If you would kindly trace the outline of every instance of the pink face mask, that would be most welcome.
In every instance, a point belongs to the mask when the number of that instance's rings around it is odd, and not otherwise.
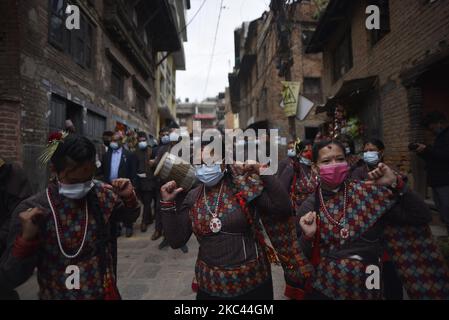
[[[320,166],[320,177],[322,182],[332,189],[338,188],[346,179],[348,175],[349,171],[349,166],[347,162],[343,162],[341,163],[325,165]]]

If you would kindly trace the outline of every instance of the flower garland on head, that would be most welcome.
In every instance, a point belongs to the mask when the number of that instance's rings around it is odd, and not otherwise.
[[[41,167],[45,167],[51,159],[53,155],[57,149],[60,143],[63,143],[65,138],[69,135],[69,133],[65,131],[60,131],[58,132],[54,132],[49,135],[47,145],[46,147],[41,154],[38,159],[38,161]]]
[[[305,147],[305,146],[302,142],[300,138],[297,138],[294,144],[296,153],[298,158],[303,151],[304,151]]]

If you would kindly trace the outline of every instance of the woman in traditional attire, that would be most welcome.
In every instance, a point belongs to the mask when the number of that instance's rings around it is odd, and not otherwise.
[[[409,297],[415,299],[449,298],[449,275],[447,267],[428,233],[424,237],[416,233],[416,227],[426,226],[429,221],[429,211],[424,207],[412,211],[406,210],[390,210],[400,197],[405,194],[406,187],[401,177],[384,164],[380,163],[377,168],[368,174],[370,181],[355,181],[348,179],[349,167],[345,156],[344,147],[339,141],[324,141],[313,147],[314,169],[319,173],[320,185],[314,195],[310,196],[301,206],[298,211],[302,233],[300,241],[304,251],[314,269],[314,274],[307,279],[305,287],[306,299],[380,299],[382,295],[380,286],[381,280],[376,281],[376,276],[380,279],[381,259],[385,245],[400,271],[402,281]],[[390,225],[404,225],[406,229],[386,227]]]
[[[268,215],[276,215],[273,218],[290,216],[291,210],[288,193],[284,191],[276,177],[260,175],[261,166],[256,164],[237,166],[227,166],[220,164],[196,166],[196,175],[201,183],[186,194],[172,180],[161,187],[161,202],[163,227],[167,240],[173,248],[179,248],[186,244],[194,232],[200,245],[195,271],[198,287],[197,300],[220,299],[235,299],[266,300],[273,299],[273,289],[270,262],[275,260],[273,250],[266,245],[263,235],[260,219]]]
[[[289,192],[292,208],[293,209],[291,219],[285,223],[289,225],[284,232],[294,233],[296,237],[291,237],[297,239],[299,226],[297,226],[296,211],[305,199],[315,192],[318,184],[317,176],[312,169],[312,142],[307,140],[303,141],[297,140],[289,149],[287,162],[282,171],[279,175],[279,179],[285,190]],[[290,299],[299,300],[303,299],[303,291],[300,289],[302,285],[300,279],[291,279],[288,269],[284,269],[284,277],[286,281],[286,286],[284,295]],[[293,250],[297,247],[293,245]]]
[[[112,182],[112,186],[101,183],[93,179],[95,172],[95,146],[87,138],[57,133],[50,136],[48,148],[42,159],[44,163],[50,158],[52,172],[56,178],[50,182],[46,189],[19,204],[12,216],[12,228],[8,237],[8,247],[0,265],[0,273],[3,277],[2,287],[15,288],[29,279],[36,267],[39,286],[39,298],[55,300],[78,299],[121,299],[116,283],[117,250],[115,232],[115,221],[136,221],[140,210],[133,187],[128,179],[118,179]]]

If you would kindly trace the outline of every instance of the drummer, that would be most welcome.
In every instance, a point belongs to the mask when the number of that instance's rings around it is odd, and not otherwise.
[[[170,153],[173,146],[177,144],[179,140],[179,136],[176,131],[176,127],[166,127],[161,129],[159,133],[160,143],[155,149],[153,153],[155,158],[151,162],[151,166],[155,168],[158,166],[161,160],[165,153]],[[154,241],[162,237],[164,233],[163,228],[160,207],[158,200],[155,204],[155,231],[151,239]],[[168,246],[168,242],[164,236],[162,242],[158,245],[159,250],[161,250]],[[180,248],[183,253],[187,253],[189,248],[185,245]],[[158,194],[158,199],[160,199],[160,194]],[[157,188],[160,189],[160,184]]]
[[[197,300],[227,299],[232,300],[273,300],[273,286],[269,258],[273,258],[261,235],[261,226],[255,215],[256,210],[260,215],[276,213],[279,217],[289,216],[291,210],[289,196],[274,176],[264,176],[260,174],[264,168],[258,163],[236,166],[217,163],[208,166],[204,164],[195,166],[195,172],[200,184],[187,193],[174,180],[164,184],[161,189],[161,199],[162,220],[166,238],[173,248],[179,248],[186,244],[194,232],[200,245],[195,271],[198,287]],[[202,158],[205,163],[205,153],[203,148]]]

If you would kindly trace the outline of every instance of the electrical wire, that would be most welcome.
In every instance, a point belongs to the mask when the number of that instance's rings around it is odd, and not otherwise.
[[[210,73],[212,68],[214,57],[217,39],[221,17],[223,9],[223,4],[224,0],[221,0],[220,4],[220,8],[218,16],[217,22],[214,39],[212,50],[211,54],[210,59],[206,81],[204,92],[203,96],[206,97],[206,94],[208,87],[210,77]]]

